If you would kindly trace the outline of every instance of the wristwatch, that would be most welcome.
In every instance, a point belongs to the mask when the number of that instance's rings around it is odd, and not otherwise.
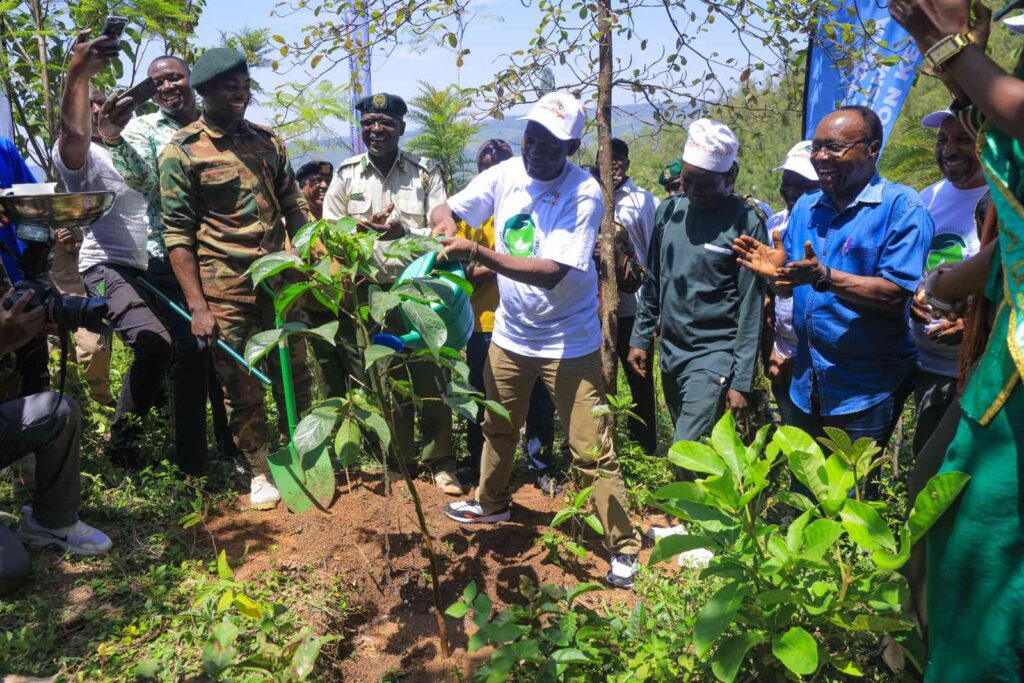
[[[974,35],[968,33],[946,36],[933,45],[924,55],[924,60],[934,72],[944,72],[948,62],[968,46],[975,43]]]
[[[832,272],[830,266],[824,265],[824,274],[822,275],[811,285],[814,291],[821,293],[827,292],[832,284]]]
[[[933,292],[934,286],[939,277],[947,269],[943,268],[936,268],[929,273],[925,278],[924,283],[924,291],[928,305],[933,309],[944,313],[953,312],[958,312],[964,309],[966,305],[966,301],[954,302],[948,302],[936,297]]]

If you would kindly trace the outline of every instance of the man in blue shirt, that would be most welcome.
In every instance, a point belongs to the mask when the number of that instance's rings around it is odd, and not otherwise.
[[[0,189],[9,189],[14,184],[35,183],[36,180],[11,139],[0,135]],[[0,256],[12,282],[16,282],[22,278],[14,254],[20,254],[21,248],[15,235],[15,225],[7,223],[0,223],[0,240],[5,248],[0,248]]]
[[[790,396],[795,406],[793,424],[818,437],[826,426],[843,429],[852,438],[869,437],[882,447],[888,442],[910,388],[916,350],[908,326],[907,305],[923,271],[934,228],[931,218],[915,190],[883,179],[877,174],[876,163],[882,141],[882,126],[877,114],[865,107],[852,106],[837,109],[817,126],[811,148],[811,161],[821,181],[821,190],[802,196],[794,206],[786,236],[772,248],[744,235],[733,244],[741,264],[769,280],[776,294],[794,299],[794,325],[798,341]]]

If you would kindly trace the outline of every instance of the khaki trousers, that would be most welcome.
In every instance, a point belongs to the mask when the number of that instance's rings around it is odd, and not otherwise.
[[[574,466],[582,473],[584,486],[594,485],[591,503],[605,530],[605,543],[612,554],[637,554],[641,546],[640,536],[632,526],[623,483],[614,451],[611,415],[594,417],[592,410],[605,403],[605,396],[599,351],[577,358],[556,360],[530,357],[508,352],[491,343],[483,379],[487,398],[498,402],[509,412],[510,420],[487,411],[483,425],[484,444],[477,498],[486,514],[505,508],[511,500],[510,481],[519,432],[525,422],[534,385],[538,378],[543,381],[552,399],[568,439]]]

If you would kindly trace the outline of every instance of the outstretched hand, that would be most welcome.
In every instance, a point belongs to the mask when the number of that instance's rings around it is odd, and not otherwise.
[[[964,0],[892,0],[889,4],[889,11],[893,19],[909,32],[923,54],[945,36],[969,32],[971,28],[971,11],[974,11],[975,19],[973,32],[976,39],[983,50],[988,38],[988,28],[991,12],[979,1],[968,2]]]
[[[778,270],[786,264],[786,253],[782,243],[780,230],[774,230],[772,236],[775,246],[769,246],[748,235],[742,235],[734,240],[732,248],[740,265],[771,281],[775,281],[778,277]]]

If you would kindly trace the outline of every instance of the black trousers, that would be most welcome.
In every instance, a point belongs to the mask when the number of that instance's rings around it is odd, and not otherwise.
[[[635,317],[628,317],[618,319],[616,352],[628,383],[634,407],[633,411],[637,417],[629,417],[628,426],[631,439],[643,448],[647,454],[654,454],[657,449],[657,430],[654,375],[650,369],[645,377],[638,375],[627,362],[628,355]]]

